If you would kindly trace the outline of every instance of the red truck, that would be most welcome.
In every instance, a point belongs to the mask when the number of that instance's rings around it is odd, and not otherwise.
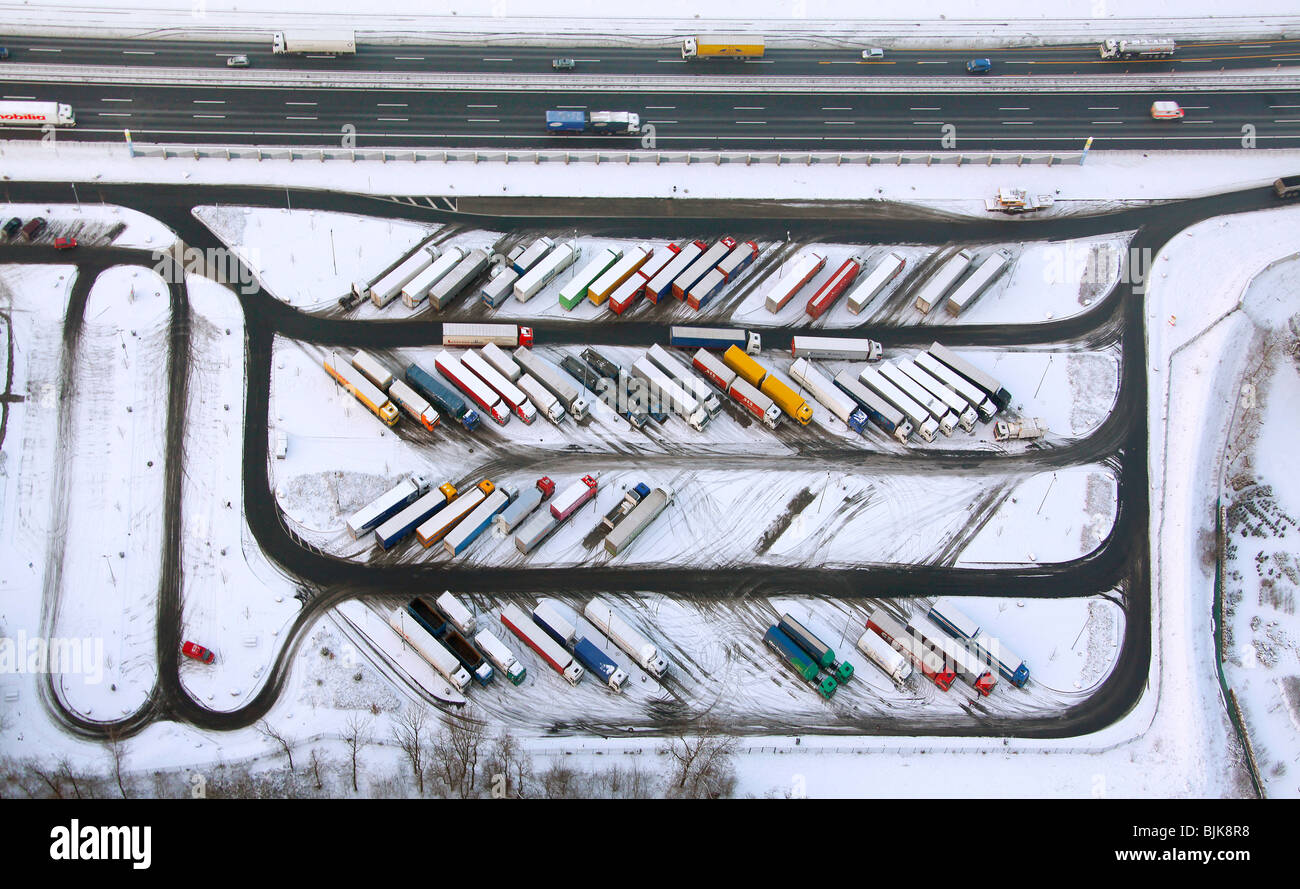
[[[831,277],[816,292],[810,299],[806,307],[807,314],[815,319],[820,317],[838,298],[856,278],[862,267],[862,258],[854,256],[844,262]]]

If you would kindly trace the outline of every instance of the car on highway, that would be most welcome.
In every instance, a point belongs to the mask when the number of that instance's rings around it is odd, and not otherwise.
[[[21,234],[24,240],[30,241],[35,239],[43,232],[47,225],[47,221],[41,217],[35,217],[27,222],[21,229]]]
[[[65,237],[57,237],[54,241],[54,245],[55,249],[64,250],[73,249],[77,247],[78,243],[75,238]]]
[[[215,659],[215,654],[208,649],[191,641],[184,642],[181,650],[184,655],[205,664],[212,664]]]
[[[991,60],[987,58],[978,58],[967,62],[966,67],[967,73],[978,74],[986,73],[991,70],[992,66]]]
[[[250,63],[247,55],[235,55],[227,58],[226,63],[227,67],[249,67]]]
[[[7,47],[0,46],[0,60],[5,60],[9,59],[10,53]]]
[[[865,49],[860,53],[863,61],[876,61],[883,60],[884,56],[884,49],[877,47]]]
[[[571,58],[554,58],[551,63],[551,67],[556,70],[571,70],[575,68],[576,64],[575,60]]]
[[[1177,102],[1169,101],[1157,101],[1152,104],[1150,112],[1153,119],[1180,119],[1184,117],[1184,111]]]
[[[3,225],[3,231],[6,238],[11,239],[18,233],[22,226],[22,220],[18,217],[12,217]]]

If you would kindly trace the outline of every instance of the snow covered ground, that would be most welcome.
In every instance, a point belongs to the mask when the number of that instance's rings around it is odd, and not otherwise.
[[[51,242],[57,237],[73,237],[84,247],[112,246],[150,250],[165,250],[174,244],[177,236],[169,228],[151,217],[134,210],[119,206],[94,203],[40,204],[8,203],[0,205],[0,214],[6,219],[16,216],[25,221],[38,216],[45,218],[49,225],[37,241]],[[69,199],[76,198],[75,192],[69,191]]]

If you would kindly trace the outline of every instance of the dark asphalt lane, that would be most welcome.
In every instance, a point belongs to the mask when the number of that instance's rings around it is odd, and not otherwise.
[[[993,59],[991,77],[1033,73],[1072,75],[1163,72],[1203,73],[1219,69],[1272,68],[1300,65],[1300,40],[1280,38],[1243,41],[1180,43],[1175,58],[1158,60],[1101,60],[1096,43],[990,49],[887,49],[884,61],[864,62],[860,54],[866,43],[841,48],[769,49],[762,60],[683,61],[679,43],[666,41],[657,49],[610,46],[491,46],[365,43],[363,33],[356,56],[276,55],[271,52],[271,28],[264,41],[242,42],[0,36],[0,44],[9,48],[12,62],[58,66],[109,65],[128,67],[184,67],[224,69],[227,57],[243,53],[257,69],[292,70],[544,74],[558,78],[588,75],[691,75],[880,77],[885,76],[965,76],[965,62],[974,57]],[[557,73],[551,67],[552,58],[571,57],[577,64],[573,72]]]
[[[272,144],[341,147],[352,136],[356,147],[546,148],[791,150],[804,149],[830,151],[1079,150],[1090,136],[1096,149],[1196,149],[1241,147],[1246,126],[1260,148],[1285,148],[1300,145],[1300,91],[1272,90],[1193,92],[1136,88],[1133,92],[989,93],[974,87],[967,93],[827,93],[738,90],[724,93],[559,91],[263,88],[222,85],[166,86],[32,81],[0,83],[3,97],[71,103],[78,122],[59,137],[82,141],[121,141],[126,128],[141,142]],[[635,111],[655,132],[649,136],[560,136],[544,130],[546,109]],[[1156,100],[1177,100],[1187,111],[1183,120],[1151,120],[1150,105]],[[40,138],[40,128],[5,127],[6,138]]]

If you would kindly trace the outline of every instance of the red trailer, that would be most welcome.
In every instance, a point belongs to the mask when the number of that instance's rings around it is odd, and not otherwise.
[[[906,628],[880,609],[876,609],[867,619],[866,628],[874,632],[906,657],[942,690],[948,690],[956,678],[956,672],[945,663],[943,657],[937,654],[922,641],[908,632]]]
[[[495,391],[465,367],[458,358],[443,349],[435,357],[435,367],[499,424],[503,425],[507,423],[510,417],[510,409]]]
[[[845,261],[830,278],[813,294],[806,307],[806,313],[815,319],[819,318],[835,301],[856,278],[862,267],[862,258],[855,256]]]

